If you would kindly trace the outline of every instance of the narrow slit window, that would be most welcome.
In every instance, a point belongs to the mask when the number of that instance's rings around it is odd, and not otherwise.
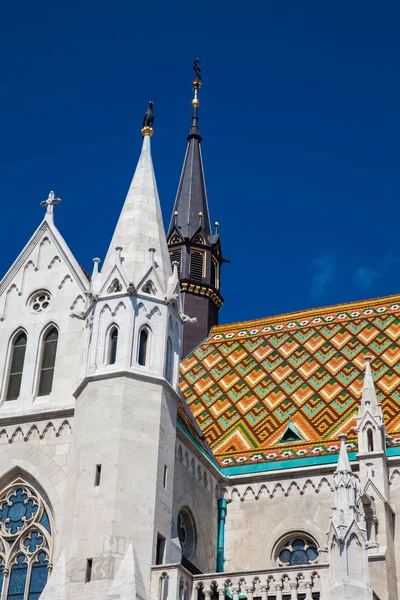
[[[368,429],[367,432],[367,440],[368,452],[373,452],[374,450],[374,444],[373,433],[372,429]]]
[[[167,483],[167,465],[164,465],[163,476],[163,485],[164,489],[166,489]]]
[[[116,363],[117,352],[118,342],[118,329],[114,326],[110,332],[109,347],[108,364],[112,365]]]
[[[96,466],[95,479],[95,487],[97,487],[100,485],[101,477],[102,464],[97,464]]]
[[[27,342],[27,337],[25,333],[20,333],[14,341],[12,348],[12,353],[6,400],[13,400],[18,399],[20,393],[22,378]]]
[[[211,268],[211,285],[213,285],[218,291],[219,287],[219,265],[217,259],[214,257],[212,257]]]
[[[148,337],[148,332],[146,328],[145,328],[141,330],[139,340],[138,362],[140,366],[145,366],[147,361],[147,357]]]
[[[172,345],[171,338],[168,338],[167,343],[166,356],[165,377],[169,383],[173,384],[173,368],[174,366]]]
[[[86,566],[85,583],[89,583],[91,581],[92,571],[92,566],[93,560],[92,558],[88,558],[86,562]]]
[[[158,534],[157,537],[156,561],[156,564],[159,565],[163,564],[165,551],[166,539],[160,534]]]
[[[39,383],[38,396],[42,396],[49,395],[52,390],[58,340],[58,332],[56,328],[53,328],[49,330],[44,339],[42,358]]]

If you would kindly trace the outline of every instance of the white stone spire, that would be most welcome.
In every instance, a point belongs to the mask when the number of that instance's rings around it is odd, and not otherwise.
[[[355,478],[352,471],[348,456],[346,445],[347,435],[343,434],[339,436],[341,443],[338,462],[334,476],[334,501],[333,506],[332,521],[339,529],[343,527],[347,529],[357,514],[356,499],[357,487]]]
[[[382,408],[378,400],[370,366],[371,359],[368,355],[366,359],[364,382],[361,400],[357,417],[358,451],[358,458],[360,466],[360,480],[364,496],[371,483],[380,493],[383,498],[387,500],[389,496],[388,475],[388,469],[386,453],[386,436],[384,418]],[[376,496],[376,492],[372,494]]]
[[[149,248],[155,249],[152,255],[156,268],[157,277],[166,292],[168,278],[172,275],[170,261],[152,160],[151,153],[150,133],[144,132],[142,149],[138,163],[108,251],[102,269],[102,275],[106,278],[116,262],[116,248],[121,248],[122,267],[129,280],[137,285],[151,266],[149,258]]]
[[[366,406],[370,406],[372,410],[378,407],[378,403],[376,393],[374,382],[372,376],[370,364],[371,359],[370,355],[365,358],[366,363],[363,388],[361,403]]]
[[[328,547],[330,567],[329,579],[330,586],[328,594],[328,600],[372,600],[372,591],[369,585],[368,562],[365,533],[363,525],[360,521],[357,508],[357,483],[351,469],[346,447],[347,435],[339,436],[341,444],[338,462],[334,477],[334,490],[331,522],[328,534]]]

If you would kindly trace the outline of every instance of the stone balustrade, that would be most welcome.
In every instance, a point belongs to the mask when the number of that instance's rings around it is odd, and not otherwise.
[[[151,595],[150,600],[224,600],[228,598],[232,600],[314,600],[318,598],[322,600],[326,597],[328,570],[328,564],[317,564],[297,567],[282,567],[274,569],[248,571],[244,573],[240,572],[211,573],[198,575],[193,575],[180,565],[163,565],[152,567]]]

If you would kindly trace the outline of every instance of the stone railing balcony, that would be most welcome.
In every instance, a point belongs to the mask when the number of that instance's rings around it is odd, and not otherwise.
[[[150,600],[255,600],[311,600],[326,598],[328,571],[328,564],[317,564],[297,567],[279,567],[275,569],[255,570],[240,572],[211,573],[198,575],[193,575],[180,565],[163,565],[152,567],[151,595]]]

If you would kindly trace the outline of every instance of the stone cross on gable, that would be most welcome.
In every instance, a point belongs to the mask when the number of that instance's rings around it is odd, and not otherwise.
[[[58,204],[62,201],[60,198],[56,198],[54,192],[50,191],[47,199],[41,202],[41,206],[47,206],[47,214],[53,214],[54,208],[54,206]]]

